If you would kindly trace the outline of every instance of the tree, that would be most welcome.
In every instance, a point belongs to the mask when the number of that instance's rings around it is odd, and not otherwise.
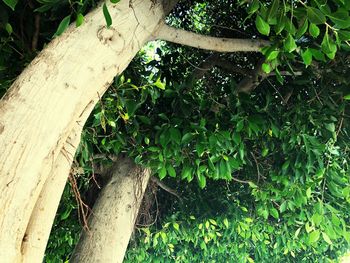
[[[66,176],[70,168],[73,153],[78,143],[82,126],[95,104],[106,89],[115,75],[122,72],[132,58],[144,43],[150,39],[158,37],[183,44],[195,45],[196,47],[221,51],[256,51],[268,42],[246,40],[237,49],[237,41],[240,45],[243,40],[235,41],[225,39],[205,38],[183,31],[170,28],[162,23],[164,14],[168,12],[174,3],[158,5],[151,1],[134,1],[130,3],[122,1],[114,5],[108,5],[111,14],[107,15],[107,7],[102,5],[86,17],[85,23],[76,29],[72,27],[64,34],[53,41],[16,81],[1,103],[1,143],[4,150],[0,161],[2,178],[1,186],[3,195],[1,207],[3,207],[1,235],[4,242],[3,257],[11,261],[20,257],[20,247],[24,252],[26,261],[31,253],[37,258],[36,252],[30,244],[35,241],[38,232],[42,244],[47,243],[42,233],[49,233],[47,228],[39,231],[35,228],[44,226],[42,217],[47,219],[47,226],[51,226],[52,216],[48,217],[46,213],[52,214],[63,188],[63,182],[59,188],[48,180],[50,173],[52,180],[58,178],[61,170]],[[272,25],[276,35],[283,39],[282,47],[276,38],[275,46],[263,50],[269,63],[261,63],[265,73],[270,74],[271,69],[276,68],[276,75],[281,78],[278,66],[296,57],[292,52],[297,50],[297,44],[294,39],[305,34],[310,21],[310,35],[316,36],[318,25],[323,24],[322,54],[311,47],[314,41],[310,38],[310,46],[305,49],[303,42],[297,43],[304,49],[300,53],[305,64],[309,65],[313,56],[322,61],[325,54],[332,59],[337,49],[348,37],[347,32],[338,18],[343,22],[344,14],[349,8],[348,4],[335,1],[328,9],[319,7],[316,2],[309,6],[301,2],[296,9],[287,3],[286,8],[278,8],[279,1],[274,1],[267,7],[255,0],[250,5],[249,14],[255,16],[258,30],[261,34],[269,35]],[[304,18],[297,31],[292,21],[284,19],[286,14],[294,14],[296,18]],[[46,193],[56,193],[51,206],[47,204]],[[103,9],[108,25],[111,15],[114,24],[110,27],[104,27]],[[52,108],[51,104],[43,103],[52,100],[57,107]],[[199,40],[203,40],[211,46],[203,46]],[[90,53],[93,47],[99,47],[96,53]],[[18,129],[17,122],[23,123],[23,129]],[[199,177],[203,187],[205,177]],[[194,38],[196,42],[189,41],[188,36]],[[70,154],[65,150],[72,146]],[[35,160],[29,158],[34,152]],[[43,253],[41,244],[39,254]],[[338,6],[340,10],[332,12]],[[40,212],[44,206],[44,213]],[[59,181],[64,182],[65,178]]]

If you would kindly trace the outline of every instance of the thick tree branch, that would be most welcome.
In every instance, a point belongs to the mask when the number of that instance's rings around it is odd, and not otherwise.
[[[242,39],[220,38],[202,35],[191,32],[184,30],[171,27],[165,24],[162,24],[157,31],[154,36],[156,39],[168,41],[201,49],[217,51],[218,52],[260,52],[261,48],[270,44],[269,41],[262,40],[246,39]]]

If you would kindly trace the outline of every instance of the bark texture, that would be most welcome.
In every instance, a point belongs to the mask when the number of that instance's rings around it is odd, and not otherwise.
[[[78,28],[71,26],[65,34],[51,42],[17,79],[0,103],[0,183],[0,257],[2,262],[19,262],[23,261],[21,249],[23,241],[27,240],[26,230],[31,228],[28,223],[36,203],[48,178],[52,176],[60,176],[67,177],[67,173],[58,174],[54,171],[61,162],[67,162],[65,158],[58,159],[64,146],[77,124],[83,126],[87,116],[83,115],[87,109],[91,110],[98,100],[94,99],[103,94],[115,76],[123,71],[138,51],[150,38],[164,16],[163,7],[150,0],[134,0],[129,7],[129,1],[121,1],[117,4],[108,4],[113,21],[113,25],[107,30],[101,6],[87,16],[84,24]],[[23,251],[28,251],[29,246],[23,245],[27,247]],[[40,262],[39,258],[34,262]]]
[[[89,231],[83,231],[70,261],[72,263],[88,263],[92,262],[96,263],[100,262],[117,263],[122,262],[131,235],[133,231],[135,222],[142,198],[148,182],[150,174],[149,170],[136,165],[128,158],[119,158],[111,171],[112,175],[110,180],[100,193],[92,210],[92,214],[89,218]]]

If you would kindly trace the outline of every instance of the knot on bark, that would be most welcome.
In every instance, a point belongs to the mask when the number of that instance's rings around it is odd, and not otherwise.
[[[120,52],[123,48],[125,43],[124,42],[124,38],[123,40],[122,36],[115,28],[111,27],[107,28],[106,26],[101,26],[98,31],[97,34],[97,36],[99,40],[102,44],[112,46],[112,49],[116,51],[116,52]]]

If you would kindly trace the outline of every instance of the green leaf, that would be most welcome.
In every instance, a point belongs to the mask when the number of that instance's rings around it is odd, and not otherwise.
[[[244,127],[244,120],[240,120],[237,124],[236,129],[237,132],[240,132]]]
[[[254,183],[250,181],[248,183],[250,187],[256,189],[254,188],[258,188],[258,186]]]
[[[159,171],[159,177],[161,180],[164,179],[167,173],[165,166],[162,166],[160,170]]]
[[[110,0],[111,2],[111,3],[115,4],[120,2],[120,0]]]
[[[308,28],[308,21],[306,18],[303,23],[299,29],[298,30],[296,34],[296,38],[298,39],[302,37],[304,35]]]
[[[69,25],[71,16],[69,16],[71,15],[67,16],[63,19],[59,25],[57,30],[55,34],[54,33],[54,37],[60,36],[68,27]]]
[[[342,41],[346,41],[350,40],[350,31],[343,30],[339,30],[338,33],[339,39]]]
[[[336,28],[342,29],[349,28],[350,26],[350,19],[348,10],[340,9],[330,15],[327,16],[334,22]]]
[[[260,15],[257,15],[255,22],[257,28],[260,33],[264,35],[268,36],[270,32],[270,28],[269,24],[265,21],[264,21]]]
[[[109,12],[106,4],[104,2],[103,7],[103,12],[105,19],[107,27],[108,29],[112,24],[112,19]]]
[[[15,9],[16,4],[17,6],[18,1],[19,0],[3,0],[4,3],[8,6],[14,11]]]
[[[287,52],[291,53],[293,51],[297,48],[297,46],[294,39],[291,34],[288,34],[288,35],[284,43],[284,48]]]
[[[325,61],[326,60],[324,54],[319,50],[311,48],[307,48],[311,51],[313,57],[317,60],[321,61]]]
[[[265,63],[262,64],[262,69],[265,73],[269,74],[271,72],[271,68],[269,64]]]
[[[172,128],[174,127],[170,128],[170,134],[172,141],[173,141],[180,144],[181,142],[181,132],[176,128]]]
[[[336,54],[335,53],[337,50],[336,44],[334,42],[332,38],[330,38],[328,32],[326,32],[324,36],[321,44],[322,50],[326,55],[332,59],[332,54]]]
[[[199,173],[197,173],[198,183],[201,189],[205,188],[206,184],[206,178],[203,174]]]
[[[310,23],[309,28],[309,32],[312,37],[316,38],[318,37],[320,33],[320,29],[319,28],[316,24]]]
[[[76,23],[76,27],[78,27],[83,24],[84,20],[84,16],[80,13],[77,14]]]
[[[326,18],[325,16],[320,10],[313,7],[307,7],[307,15],[310,22],[316,24],[324,24],[326,22]]]
[[[301,55],[304,63],[306,66],[306,67],[310,65],[312,61],[312,53],[310,49],[308,47],[306,51],[302,51]]]
[[[278,35],[282,32],[285,27],[286,23],[285,22],[285,16],[284,9],[282,9],[280,14],[279,15],[277,20],[277,24],[275,26],[275,33]]]
[[[314,243],[318,241],[320,236],[320,234],[319,230],[315,230],[310,233],[309,234],[309,241],[310,243]]]
[[[174,177],[176,177],[176,172],[172,165],[169,163],[167,166],[167,171],[169,175],[169,176]]]
[[[335,132],[335,124],[333,123],[326,123],[325,126],[326,129],[331,132]]]
[[[345,101],[346,100],[350,100],[350,94],[347,95],[343,97]]]
[[[250,15],[254,13],[258,10],[260,5],[259,0],[254,0],[250,5],[248,10],[248,14]]]
[[[271,52],[266,56],[266,60],[269,61],[276,59],[279,54],[279,51],[275,51],[277,50]]]
[[[322,232],[322,236],[324,240],[325,241],[329,244],[332,245],[333,244],[331,240],[328,235],[324,232]]]
[[[181,179],[185,179],[190,178],[192,174],[192,170],[191,167],[187,166],[186,166],[182,169],[181,178]]]
[[[262,150],[262,155],[261,153],[262,157],[268,156],[267,155],[269,151],[269,149],[265,148]]]
[[[11,35],[13,31],[13,29],[10,23],[6,23],[5,28],[8,34]]]
[[[278,219],[279,218],[279,214],[277,210],[278,209],[272,208],[270,210],[271,217],[272,216],[276,219]]]
[[[279,6],[279,2],[281,1],[277,0],[274,0],[269,9],[267,15],[268,23],[271,24],[274,22],[276,23],[276,17]]]
[[[183,144],[187,144],[192,140],[193,136],[193,134],[191,133],[186,133],[182,138],[181,143]]]

